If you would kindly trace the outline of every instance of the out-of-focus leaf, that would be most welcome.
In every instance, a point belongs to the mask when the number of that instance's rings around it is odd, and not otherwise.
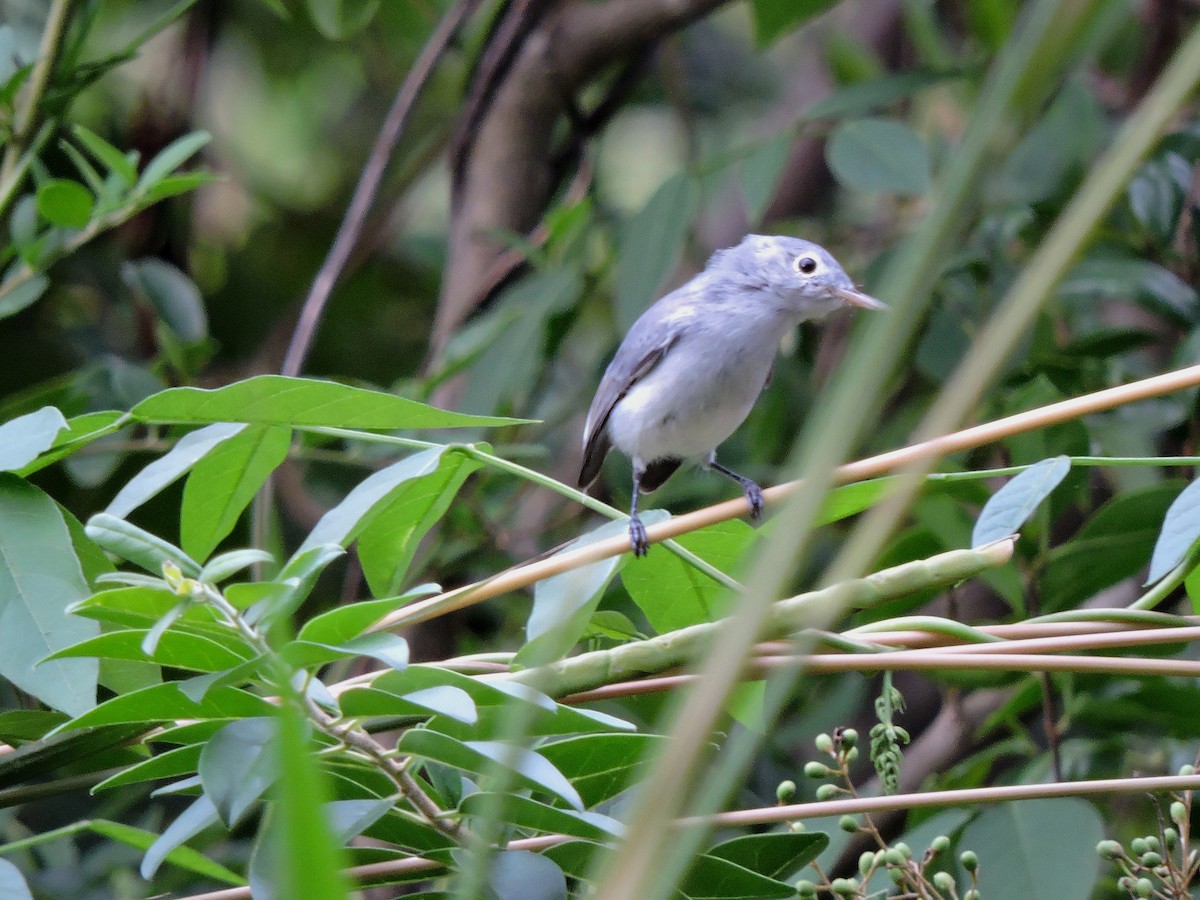
[[[7,900],[33,900],[33,896],[24,877],[19,869],[12,863],[4,859],[0,859],[0,896]]]
[[[124,187],[132,186],[138,177],[135,163],[121,151],[83,126],[75,125],[72,130],[76,138],[88,151],[112,173],[118,176]]]
[[[23,468],[52,446],[59,434],[68,424],[60,411],[52,406],[46,406],[36,411],[13,419],[0,426],[0,471],[15,471]]]
[[[27,278],[19,284],[12,280],[0,282],[0,318],[11,316],[23,310],[37,301],[48,288],[50,284],[49,278],[43,274],[37,273]]]
[[[625,830],[622,823],[607,816],[592,812],[558,808],[518,794],[497,795],[485,792],[476,792],[463,798],[459,805],[460,814],[486,816],[495,809],[503,809],[504,821],[519,827],[549,833],[561,833],[592,840],[602,841],[623,835]]]
[[[795,137],[792,132],[783,132],[760,143],[739,163],[739,178],[749,222],[756,223],[760,221],[772,198],[777,183],[789,156]]]
[[[1017,533],[1041,503],[1062,481],[1070,471],[1071,463],[1067,457],[1060,456],[1041,461],[1015,476],[993,495],[981,511],[972,533],[971,546],[977,547]]]
[[[946,80],[961,78],[964,73],[957,70],[945,72],[933,72],[917,71],[892,74],[838,88],[833,93],[810,106],[800,117],[804,120],[856,117],[879,111],[928,87]]]
[[[291,430],[283,426],[247,425],[244,430],[215,446],[194,465],[185,484],[180,515],[181,546],[194,558],[205,559],[221,541],[231,533],[242,513],[268,477],[286,458],[291,438]]]
[[[170,853],[196,834],[218,821],[218,815],[210,799],[205,795],[201,795],[182,813],[171,824],[146,852],[139,870],[144,879],[150,880]]]
[[[41,491],[13,475],[0,472],[0,674],[47,705],[74,716],[85,712],[95,705],[99,666],[95,660],[67,660],[43,661],[47,655],[99,633],[97,624],[67,613],[68,607],[88,597],[89,591],[66,524],[57,505]]]
[[[110,516],[122,519],[188,471],[209,452],[221,443],[239,434],[246,426],[241,424],[217,423],[188,433],[165,455],[147,465],[122,488],[104,511]]]
[[[239,720],[227,725],[206,742],[199,757],[198,773],[206,795],[210,798],[222,821],[229,827],[233,827],[279,776],[279,761],[274,745],[278,738],[278,729],[275,717],[258,717]]]
[[[87,225],[93,212],[94,199],[91,193],[83,184],[67,179],[55,179],[46,182],[40,186],[37,192],[37,205],[39,214],[53,225],[66,228],[81,229]]]
[[[207,316],[199,289],[191,279],[176,267],[162,260],[149,258],[125,264],[123,272],[126,281],[146,298],[162,320],[180,340],[186,343],[196,343],[205,339],[208,333]]]
[[[752,0],[751,7],[757,42],[760,47],[765,47],[811,18],[816,16],[835,5],[837,0]]]
[[[486,900],[567,900],[568,895],[565,875],[556,863],[544,856],[528,851],[507,850],[498,853],[492,858],[488,878]]]
[[[339,41],[344,40],[359,32],[369,24],[374,17],[379,7],[379,0],[305,0],[312,22],[327,39]]]
[[[354,428],[368,430],[469,427],[508,425],[529,421],[498,417],[474,416],[440,410],[422,403],[390,394],[319,380],[271,375],[260,375],[217,389],[182,387],[162,391],[136,404],[131,411],[134,417],[144,422],[189,424],[236,422],[295,426]]]
[[[1185,323],[1195,321],[1200,298],[1196,289],[1165,268],[1149,260],[1139,258],[1106,255],[1085,259],[1066,275],[1058,289],[1060,296],[1071,299],[1127,298],[1146,305],[1176,322]]]
[[[826,147],[827,162],[841,183],[859,190],[921,195],[930,188],[931,170],[928,153],[922,138],[905,124],[897,120],[878,118],[866,118],[845,122],[834,131]]]
[[[656,297],[664,281],[678,262],[699,196],[699,189],[695,180],[685,174],[670,177],[651,197],[640,211],[624,223],[620,231],[615,282],[617,323],[620,331],[626,331]]]
[[[1153,551],[1146,583],[1151,584],[1158,581],[1185,559],[1200,538],[1200,480],[1188,485],[1171,504],[1167,511]]]
[[[158,153],[145,167],[135,187],[135,192],[140,194],[146,192],[167,176],[173,174],[175,170],[203,147],[210,142],[211,136],[207,132],[199,131],[178,138]]]
[[[649,734],[596,734],[569,738],[540,746],[539,752],[570,780],[582,799],[585,807],[589,808],[614,796],[624,790],[644,759],[644,754],[661,747],[668,738]]]

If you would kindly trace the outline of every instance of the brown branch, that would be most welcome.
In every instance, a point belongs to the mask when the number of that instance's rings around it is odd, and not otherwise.
[[[374,144],[332,245],[315,278],[304,304],[281,369],[282,374],[294,376],[300,374],[331,293],[358,240],[381,183],[387,165],[406,126],[417,98],[455,34],[479,4],[480,0],[459,0],[439,23],[399,89]]]

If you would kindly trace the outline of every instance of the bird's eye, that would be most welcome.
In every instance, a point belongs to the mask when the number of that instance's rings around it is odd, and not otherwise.
[[[816,271],[818,267],[818,263],[816,259],[810,256],[801,256],[796,259],[793,265],[797,272],[806,275],[810,275]]]

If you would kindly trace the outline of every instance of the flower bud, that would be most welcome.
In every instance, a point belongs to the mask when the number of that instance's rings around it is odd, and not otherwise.
[[[969,873],[974,873],[978,867],[978,859],[976,853],[968,850],[960,854],[959,860],[964,869]]]
[[[778,803],[788,803],[793,799],[797,791],[797,787],[794,781],[786,780],[779,783],[776,789],[776,795]]]
[[[831,773],[830,768],[824,764],[816,761],[810,761],[804,765],[803,773],[807,778],[818,779],[828,777]]]
[[[820,752],[829,754],[833,752],[834,744],[833,739],[827,733],[820,733],[815,740],[815,746]]]
[[[1096,852],[1102,858],[1109,860],[1121,859],[1125,855],[1123,846],[1117,841],[1113,840],[1102,840],[1096,846]]]

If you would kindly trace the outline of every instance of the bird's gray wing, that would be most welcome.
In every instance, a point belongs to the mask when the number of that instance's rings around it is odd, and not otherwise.
[[[584,454],[578,483],[582,487],[588,487],[595,479],[611,446],[607,423],[614,407],[636,383],[654,369],[678,337],[678,332],[660,334],[657,341],[638,340],[638,335],[632,331],[607,369],[588,412],[584,434]]]

